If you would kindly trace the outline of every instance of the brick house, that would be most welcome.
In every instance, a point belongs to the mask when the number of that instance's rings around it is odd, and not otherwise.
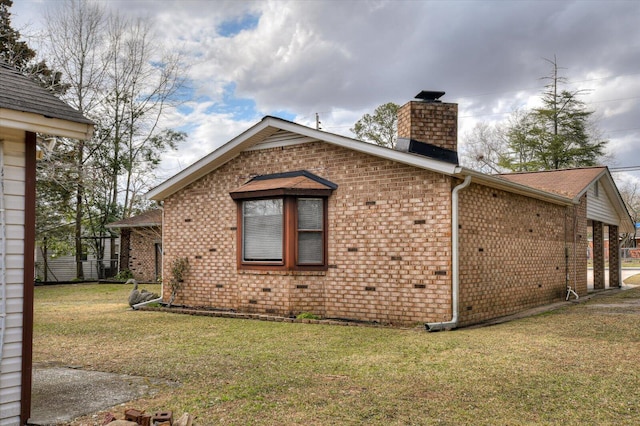
[[[473,324],[565,298],[568,284],[581,295],[587,294],[587,229],[589,222],[609,225],[610,233],[629,232],[633,226],[607,168],[562,171],[562,179],[575,178],[580,189],[550,188],[512,176],[491,176],[460,167],[457,160],[457,104],[439,102],[442,92],[423,92],[399,109],[397,148],[390,149],[318,130],[269,116],[183,171],[151,190],[147,196],[163,204],[163,237],[165,278],[174,259],[187,257],[190,267],[176,304],[288,316],[307,311],[325,317],[398,324],[426,323],[430,330]],[[592,187],[600,187],[605,214],[592,207]],[[613,276],[610,285],[619,285],[619,276]],[[167,287],[162,291],[165,301],[169,296]]]
[[[162,210],[154,209],[132,217],[108,224],[107,229],[120,229],[120,242],[119,265],[118,271],[129,270],[135,279],[141,282],[156,282],[161,278],[162,242]]]

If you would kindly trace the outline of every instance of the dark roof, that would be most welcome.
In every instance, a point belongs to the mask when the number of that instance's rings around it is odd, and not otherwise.
[[[146,227],[160,226],[162,223],[162,212],[159,208],[155,210],[151,210],[136,216],[135,216],[115,222],[106,225],[107,228],[123,228]]]
[[[258,192],[262,196],[267,194],[271,196],[280,195],[330,195],[333,190],[337,189],[337,185],[331,182],[305,170],[257,176],[252,179],[240,187],[230,192],[232,199],[240,199],[252,197]]]
[[[92,121],[86,118],[78,111],[68,105],[40,86],[34,81],[23,75],[18,71],[0,60],[0,108],[29,113],[39,114],[48,118],[54,118],[79,123],[90,124],[94,124]]]
[[[568,197],[573,199],[578,196],[597,178],[607,169],[604,167],[591,167],[589,168],[581,168],[534,172],[503,174],[499,175],[501,178],[537,189]]]

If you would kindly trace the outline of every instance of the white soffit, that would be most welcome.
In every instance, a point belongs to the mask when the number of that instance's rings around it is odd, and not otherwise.
[[[0,108],[0,127],[12,128],[30,132],[47,134],[75,139],[86,140],[91,138],[93,133],[93,126],[89,124],[73,122],[55,118],[48,118],[38,114],[22,112]]]

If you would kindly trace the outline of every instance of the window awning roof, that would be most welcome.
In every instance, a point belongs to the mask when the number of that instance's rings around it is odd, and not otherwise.
[[[338,186],[331,182],[305,170],[299,171],[267,175],[257,176],[238,188],[230,192],[231,198],[236,199],[290,195],[325,196],[329,196]]]

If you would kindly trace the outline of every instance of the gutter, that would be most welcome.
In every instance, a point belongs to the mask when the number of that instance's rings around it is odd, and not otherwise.
[[[452,249],[452,316],[451,320],[446,322],[426,323],[425,326],[426,330],[430,332],[456,328],[458,324],[459,302],[459,246],[458,242],[459,238],[459,224],[458,205],[459,197],[458,192],[471,184],[471,175],[467,175],[462,183],[456,186],[452,192],[452,216],[451,227]]]
[[[512,193],[526,196],[532,198],[541,200],[555,204],[567,206],[579,204],[579,200],[572,199],[559,195],[541,190],[496,176],[488,175],[472,170],[464,168],[460,168],[460,172],[465,175],[475,177],[475,182],[493,188],[506,191]]]

